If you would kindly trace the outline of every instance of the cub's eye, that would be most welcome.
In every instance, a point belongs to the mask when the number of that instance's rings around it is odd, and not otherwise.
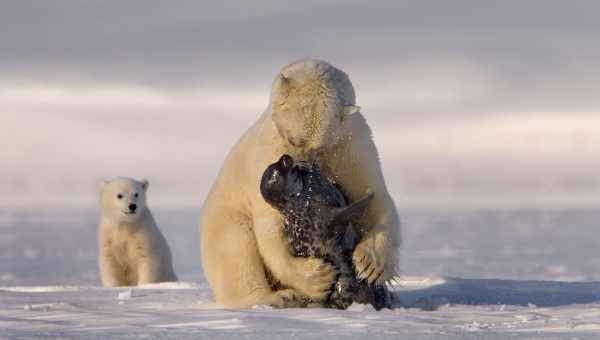
[[[123,197],[123,195],[122,194],[118,194],[117,197],[118,199],[122,199]]]
[[[136,198],[138,198],[138,193],[137,193],[133,196]]]

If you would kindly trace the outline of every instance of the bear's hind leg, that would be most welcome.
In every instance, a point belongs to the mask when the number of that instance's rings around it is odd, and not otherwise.
[[[259,253],[255,237],[252,231],[252,223],[250,219],[235,213],[220,211],[220,214],[214,214],[219,218],[211,218],[211,214],[205,213],[202,220],[202,263],[204,272],[215,297],[217,303],[230,308],[245,308],[257,305],[272,305],[278,307],[288,307],[296,302],[295,293],[292,289],[285,289],[274,292],[267,279],[263,262]]]

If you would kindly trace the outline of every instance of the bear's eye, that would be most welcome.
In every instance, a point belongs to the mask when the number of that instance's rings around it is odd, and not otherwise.
[[[122,199],[123,197],[123,195],[122,194],[118,194],[117,197],[118,199]]]
[[[138,198],[138,193],[137,193],[133,196],[136,198]]]

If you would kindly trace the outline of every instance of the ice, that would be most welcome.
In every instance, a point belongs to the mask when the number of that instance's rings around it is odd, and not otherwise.
[[[30,247],[27,247],[23,249],[23,257],[26,259],[33,260],[38,258],[38,254],[36,250]]]
[[[370,305],[355,303],[352,304],[352,305],[348,307],[347,311],[360,312],[371,311],[371,312],[376,310]]]
[[[102,288],[97,274],[96,231],[97,216],[95,210],[80,211],[6,212],[10,218],[0,216],[0,221],[8,221],[15,226],[1,229],[3,242],[0,257],[0,338],[56,338],[123,339],[140,337],[191,339],[266,338],[315,339],[332,338],[355,339],[374,338],[381,339],[480,339],[534,338],[539,339],[594,338],[600,335],[600,259],[589,255],[597,252],[597,230],[600,213],[593,210],[544,210],[528,209],[488,211],[402,211],[404,246],[401,254],[402,274],[390,288],[398,299],[395,310],[376,311],[369,305],[354,304],[344,311],[318,308],[302,309],[278,309],[262,305],[247,309],[224,310],[215,303],[200,266],[196,209],[178,210],[156,208],[156,217],[171,247],[177,273],[182,281],[143,285],[138,287]]]
[[[130,299],[134,297],[134,290],[131,288],[127,290],[118,294],[118,299],[121,300],[126,300]]]
[[[359,339],[367,336],[377,338],[403,338],[434,339],[441,335],[444,339],[463,339],[466,333],[475,332],[492,339],[512,338],[535,333],[538,339],[558,339],[568,334],[582,338],[600,331],[600,283],[590,283],[580,287],[573,283],[512,281],[448,278],[441,285],[438,278],[412,277],[406,282],[400,279],[400,285],[392,290],[402,303],[393,310],[376,311],[370,306],[354,304],[346,311],[319,308],[303,309],[279,309],[263,306],[242,310],[224,310],[213,304],[208,288],[204,285],[183,285],[176,289],[167,285],[131,289],[91,287],[73,290],[37,289],[34,293],[21,290],[5,290],[0,293],[0,336],[91,338],[136,338],[142,336],[155,338],[232,337],[313,339],[318,338],[340,338]],[[441,308],[421,309],[414,301],[434,300],[440,296],[450,303]],[[538,306],[531,308],[524,301],[530,296],[544,296]],[[127,298],[115,304],[114,293]],[[492,303],[496,296],[500,304]],[[433,282],[428,287],[424,282]]]
[[[90,287],[72,286],[22,286],[4,287],[0,286],[0,291],[18,292],[27,293],[32,293],[55,292],[59,292],[76,291],[84,289],[91,289]]]
[[[16,281],[16,277],[14,274],[10,273],[4,273],[0,275],[0,281],[7,282],[11,282]]]
[[[57,303],[44,303],[40,304],[31,304],[25,305],[23,309],[27,311],[42,311],[47,312],[54,308],[60,307],[64,305],[65,304]]]
[[[270,310],[274,308],[272,306],[260,304],[261,305],[255,305],[251,308],[253,309],[258,310]]]
[[[137,287],[137,289],[192,289],[197,288],[197,284],[193,282],[162,282],[160,283],[144,284]]]

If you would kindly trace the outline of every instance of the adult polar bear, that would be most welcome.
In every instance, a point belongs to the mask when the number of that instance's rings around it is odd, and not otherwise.
[[[259,191],[260,178],[267,166],[286,153],[296,158],[316,160],[324,173],[336,179],[352,202],[371,192],[375,192],[375,198],[359,223],[366,228],[361,231],[362,239],[353,252],[353,261],[360,276],[371,282],[382,283],[391,279],[397,274],[397,252],[400,244],[399,221],[393,200],[388,193],[381,170],[376,148],[372,140],[370,129],[355,105],[354,89],[347,75],[324,61],[306,59],[286,66],[274,80],[269,107],[259,119],[241,138],[228,155],[202,209],[201,218],[202,263],[206,277],[218,303],[228,307],[247,307],[258,304],[268,304],[276,306],[291,306],[303,296],[318,301],[326,296],[335,278],[335,270],[317,258],[292,257],[282,231],[282,216],[263,200]]]

